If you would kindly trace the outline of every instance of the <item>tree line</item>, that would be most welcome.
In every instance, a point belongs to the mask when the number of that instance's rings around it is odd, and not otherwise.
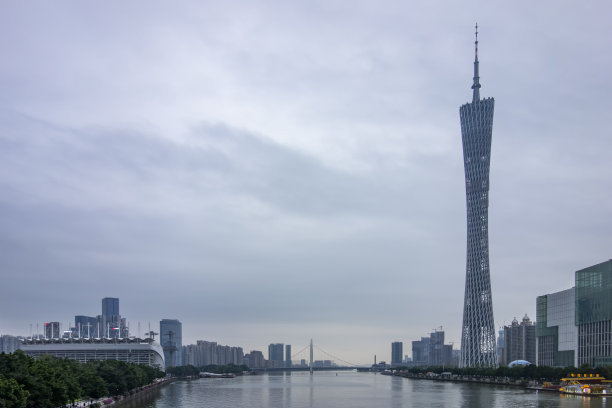
[[[51,408],[61,406],[81,399],[90,398],[96,399],[106,396],[114,396],[127,394],[131,390],[151,383],[154,379],[163,377],[164,373],[158,369],[147,366],[113,360],[91,361],[83,364],[73,360],[57,358],[47,355],[42,355],[35,359],[26,355],[20,349],[11,354],[0,353],[0,408]]]

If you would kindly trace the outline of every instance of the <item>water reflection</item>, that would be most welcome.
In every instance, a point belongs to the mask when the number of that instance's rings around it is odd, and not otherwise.
[[[238,377],[233,379],[202,379],[190,381],[176,381],[151,393],[130,401],[121,407],[134,408],[188,408],[203,407],[226,408],[266,408],[270,407],[299,408],[352,408],[389,407],[393,408],[408,407],[527,407],[598,408],[606,406],[606,399],[568,396],[551,393],[538,393],[517,387],[510,387],[407,379],[366,373],[346,372],[333,373],[296,373]]]
[[[463,384],[463,386],[459,388],[461,395],[461,408],[484,407],[495,407],[495,397],[496,393],[481,385],[471,384]]]

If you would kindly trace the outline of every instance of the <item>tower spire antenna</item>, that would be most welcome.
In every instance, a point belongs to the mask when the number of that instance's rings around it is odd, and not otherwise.
[[[471,88],[473,89],[473,102],[479,101],[480,97],[479,90],[481,86],[479,82],[479,72],[478,49],[478,26],[476,22],[475,29],[475,50],[474,73],[474,79],[473,77],[474,82]]]

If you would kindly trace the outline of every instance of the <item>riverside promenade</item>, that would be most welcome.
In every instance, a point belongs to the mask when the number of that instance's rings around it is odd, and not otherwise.
[[[396,376],[412,379],[435,381],[471,383],[501,385],[519,387],[526,387],[530,385],[529,381],[525,379],[512,379],[508,377],[481,376],[477,375],[458,375],[448,372],[444,372],[440,374],[432,373],[433,372],[416,374],[405,371],[384,371],[380,374]]]
[[[163,386],[168,384],[176,378],[172,377],[165,377],[163,378],[157,379],[151,383],[131,390],[126,394],[113,397],[109,396],[97,399],[80,400],[70,404],[64,405],[58,408],[66,408],[107,407],[111,406],[115,407],[119,407],[132,400],[146,395],[149,393],[157,390]]]

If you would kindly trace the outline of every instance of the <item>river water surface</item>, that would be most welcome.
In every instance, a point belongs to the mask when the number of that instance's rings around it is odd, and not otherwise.
[[[306,372],[285,373],[238,377],[231,379],[203,379],[187,381],[175,381],[143,399],[121,406],[129,408],[167,408],[171,407],[186,408],[204,407],[219,408],[327,408],[446,407],[580,407],[584,408],[612,406],[612,399],[567,396],[554,393],[528,391],[518,387],[511,387],[417,380],[366,373],[340,371],[336,372],[315,372],[312,376]]]

